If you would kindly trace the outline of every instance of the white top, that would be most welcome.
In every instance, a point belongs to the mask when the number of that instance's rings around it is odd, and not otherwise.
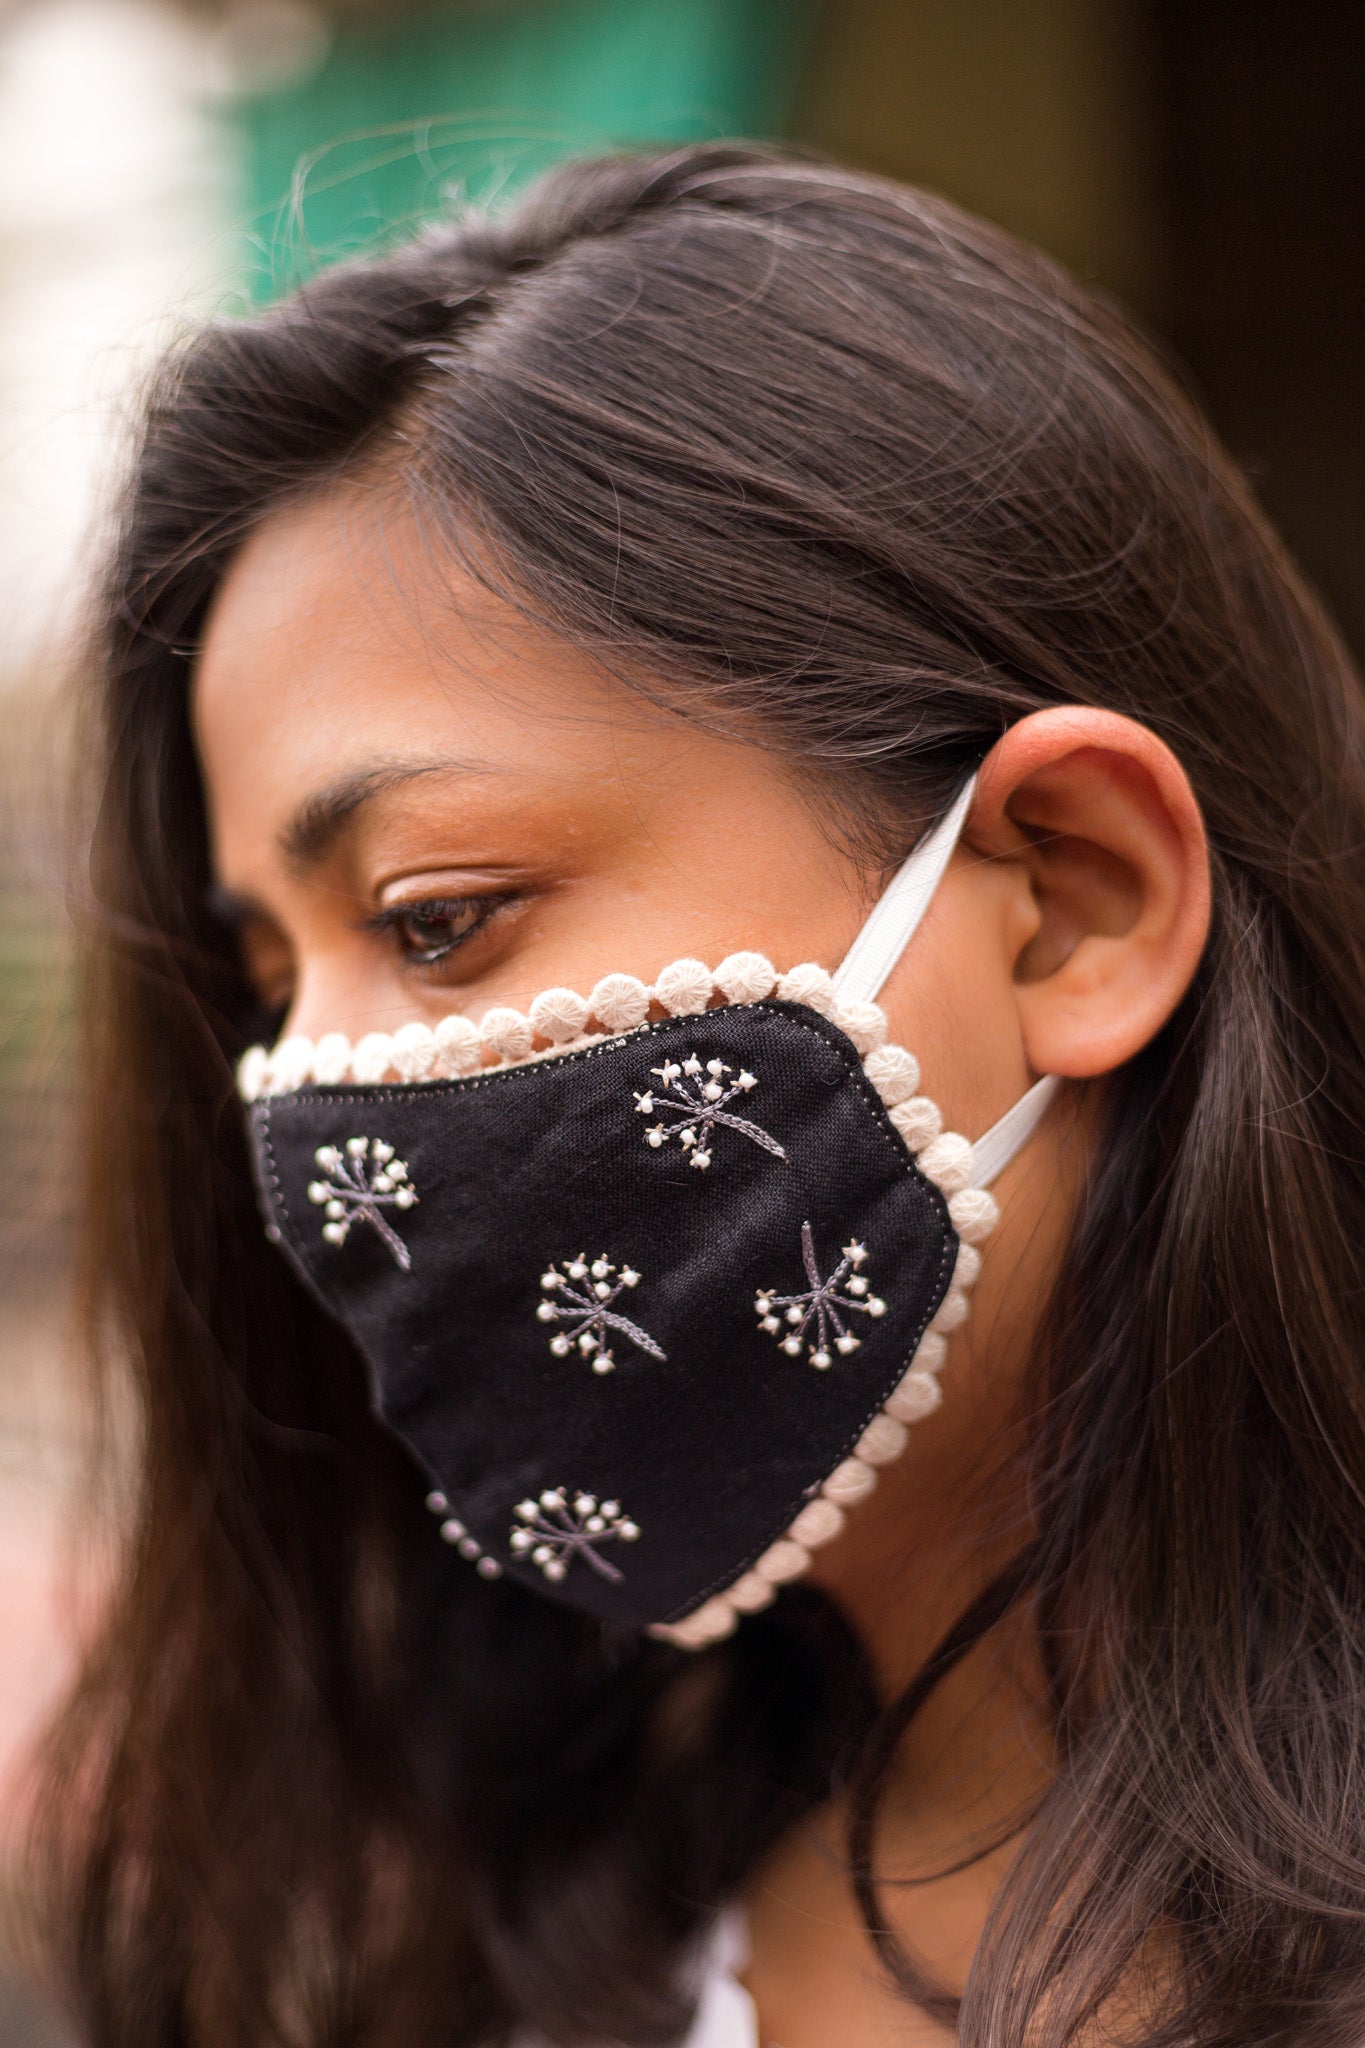
[[[750,1996],[736,1977],[748,1960],[748,1937],[743,1914],[736,1908],[721,1918],[705,1954],[700,1998],[692,2026],[682,2048],[760,2048],[755,2010]]]
[[[722,1917],[702,1955],[699,1998],[693,2022],[680,2048],[760,2048],[756,2014],[751,1999],[734,1974],[745,1966],[748,1956],[748,1940],[742,1913],[734,1909]],[[547,2048],[541,2038],[524,2034],[517,2036],[512,2048]]]

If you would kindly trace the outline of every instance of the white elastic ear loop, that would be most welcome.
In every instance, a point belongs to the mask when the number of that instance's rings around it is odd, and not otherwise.
[[[832,979],[837,996],[844,1000],[874,1002],[920,924],[962,834],[978,780],[974,773],[938,825],[916,846],[881,895]],[[973,1187],[986,1189],[1036,1131],[1060,1084],[1056,1077],[1044,1076],[973,1145]]]
[[[881,895],[832,979],[837,996],[846,1001],[874,1002],[917,929],[943,875],[964,828],[978,778],[973,774],[943,819],[912,851]]]
[[[987,1189],[1033,1135],[1059,1088],[1060,1082],[1057,1076],[1043,1076],[972,1146],[973,1167],[971,1185],[979,1189]]]

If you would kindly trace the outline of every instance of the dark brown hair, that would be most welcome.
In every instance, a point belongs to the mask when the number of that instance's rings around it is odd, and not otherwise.
[[[1125,1999],[1128,2040],[1218,2048],[1358,2042],[1365,2030],[1365,1159],[1365,719],[1349,662],[1208,426],[1131,327],[1042,258],[937,198],[808,162],[717,146],[567,166],[501,217],[465,216],[376,261],[339,267],[256,319],[217,322],[177,354],[151,408],[108,607],[90,1000],[91,1284],[112,1343],[132,1355],[144,1437],[137,1530],[120,1598],[55,1752],[70,1784],[68,1965],[90,2040],[106,2048],[482,2045],[529,2021],[557,2039],[663,2043],[679,2028],[678,1955],[778,1832],[843,1769],[857,1776],[854,1868],[874,1927],[871,1814],[895,1738],[944,1669],[1007,1608],[1035,1613],[1061,1759],[994,1909],[960,2012],[879,1932],[906,1990],[989,2048],[1062,2048]],[[434,507],[509,596],[690,716],[748,721],[909,842],[1011,720],[1051,703],[1101,704],[1142,719],[1176,750],[1203,808],[1213,848],[1214,928],[1195,986],[1162,1037],[1124,1071],[1038,1357],[1026,1465],[1033,1536],[894,1710],[874,1714],[853,1639],[818,1595],[792,1593],[695,1664],[446,1568],[401,1458],[370,1420],[355,1359],[261,1237],[230,1073],[256,1022],[236,958],[204,911],[210,864],[185,696],[197,635],[231,552],[270,507],[376,462]]]

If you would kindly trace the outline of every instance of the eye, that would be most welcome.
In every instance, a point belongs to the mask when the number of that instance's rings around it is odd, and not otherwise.
[[[471,897],[467,898],[425,899],[388,906],[367,921],[370,929],[391,932],[400,955],[409,965],[435,966],[479,931],[505,902],[504,898]]]

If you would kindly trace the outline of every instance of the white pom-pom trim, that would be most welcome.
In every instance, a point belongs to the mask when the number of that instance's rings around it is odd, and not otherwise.
[[[968,1299],[965,1291],[950,1287],[929,1325],[930,1333],[947,1336],[960,1327],[967,1320],[968,1309]]]
[[[962,1243],[976,1246],[992,1233],[999,1221],[998,1204],[988,1190],[968,1187],[951,1196],[948,1202],[949,1217]]]
[[[269,1057],[269,1086],[271,1092],[289,1092],[302,1085],[312,1075],[315,1052],[313,1042],[305,1036],[291,1036],[279,1042]]]
[[[895,1462],[905,1448],[907,1433],[904,1424],[883,1411],[873,1418],[859,1439],[856,1456],[865,1463],[875,1467]]]
[[[887,1020],[878,1005],[869,1002],[854,1001],[839,1003],[833,1020],[853,1043],[860,1054],[866,1056],[883,1045],[887,1035]]]
[[[888,1109],[889,1118],[913,1153],[918,1154],[942,1133],[942,1116],[937,1106],[930,1098],[920,1095],[913,1095]]]
[[[647,1018],[651,1002],[651,991],[634,976],[617,973],[606,976],[596,984],[589,999],[589,1010],[610,1032],[624,1032],[640,1027]]]
[[[685,958],[674,962],[662,970],[656,979],[654,992],[657,999],[670,1014],[677,1016],[700,1014],[710,1006],[715,988],[711,972],[701,961]]]
[[[393,1065],[401,1080],[410,1082],[423,1080],[431,1074],[437,1059],[436,1041],[432,1029],[422,1022],[411,1022],[398,1030],[393,1036]]]
[[[747,1573],[730,1587],[725,1597],[730,1606],[740,1614],[758,1612],[772,1603],[777,1589],[773,1584],[752,1571]]]
[[[886,1106],[890,1108],[903,1102],[917,1093],[920,1077],[919,1064],[912,1054],[902,1048],[892,1045],[882,1045],[873,1049],[864,1060],[864,1070]]]
[[[688,1649],[702,1649],[731,1635],[739,1618],[768,1606],[778,1587],[805,1574],[814,1551],[841,1534],[848,1511],[875,1488],[879,1468],[901,1457],[912,1425],[937,1409],[948,1334],[962,1325],[980,1265],[979,1246],[999,1222],[999,1208],[989,1192],[972,1187],[973,1150],[966,1138],[943,1130],[941,1112],[920,1090],[920,1069],[911,1053],[886,1041],[886,1016],[874,1003],[839,1004],[828,971],[806,963],[779,977],[763,954],[737,952],[713,972],[694,959],[680,959],[662,969],[652,986],[623,973],[605,975],[586,998],[567,988],[553,988],[536,997],[525,1014],[499,1005],[477,1022],[456,1014],[429,1027],[417,1021],[392,1034],[370,1033],[353,1047],[341,1033],[326,1034],[315,1046],[301,1035],[245,1053],[238,1068],[238,1090],[245,1101],[290,1091],[313,1081],[328,1086],[381,1081],[392,1075],[416,1083],[534,1061],[641,1028],[654,1009],[670,1016],[696,1016],[716,1006],[761,1002],[772,996],[813,1009],[843,1030],[861,1058],[863,1072],[909,1153],[943,1195],[959,1244],[950,1284],[898,1385],[862,1430],[853,1448],[797,1512],[788,1528],[730,1585],[678,1622],[655,1625],[649,1633]]]
[[[831,974],[821,967],[809,963],[798,966],[779,978],[777,985],[777,998],[811,1008],[831,1022],[835,1021],[839,1006]]]
[[[914,1368],[934,1375],[940,1373],[946,1360],[947,1340],[941,1333],[928,1329],[922,1338],[913,1362]]]
[[[355,1079],[363,1085],[382,1082],[392,1069],[394,1060],[394,1042],[390,1033],[374,1032],[363,1037],[353,1052],[351,1066]]]
[[[973,1286],[979,1276],[981,1265],[981,1253],[974,1245],[960,1242],[951,1283],[952,1290],[965,1292]]]
[[[744,1003],[762,1000],[772,994],[777,978],[773,965],[764,955],[753,952],[741,952],[728,956],[715,971],[715,984],[730,1003]]]
[[[846,1508],[864,1498],[875,1488],[877,1477],[875,1469],[855,1455],[842,1461],[827,1478],[822,1488],[823,1496]]]
[[[654,1012],[676,1017],[699,1015],[716,1006],[758,1002],[774,996],[809,1007],[844,1031],[864,1061],[864,1070],[887,1105],[902,1103],[918,1084],[918,1066],[910,1054],[886,1043],[886,1015],[873,1003],[839,1003],[828,970],[808,962],[780,977],[764,954],[742,951],[728,956],[714,972],[696,959],[682,958],[662,967],[652,986],[626,973],[607,974],[586,997],[564,986],[537,994],[525,1013],[499,1004],[477,1021],[456,1013],[431,1026],[415,1020],[394,1033],[372,1032],[353,1045],[342,1032],[327,1033],[316,1045],[301,1035],[281,1041],[273,1051],[254,1046],[238,1066],[238,1090],[245,1101],[287,1093],[313,1082],[330,1087],[397,1080],[409,1084],[463,1077],[481,1071],[522,1064],[640,1029]],[[940,1134],[942,1121],[932,1104],[920,1097],[896,1112],[896,1122],[915,1151]]]
[[[484,1013],[480,1026],[483,1042],[508,1064],[525,1061],[533,1050],[535,1035],[529,1018],[513,1008],[497,1006]]]
[[[814,1500],[801,1510],[792,1524],[789,1532],[793,1539],[811,1550],[825,1545],[842,1532],[846,1520],[843,1510],[833,1501],[822,1497]]]
[[[810,1564],[810,1551],[794,1538],[786,1537],[778,1540],[758,1558],[753,1568],[759,1577],[775,1585],[786,1583],[803,1575]]]
[[[970,1187],[973,1170],[972,1148],[968,1140],[956,1134],[945,1132],[928,1144],[916,1157],[920,1170],[938,1186],[945,1196],[954,1196]]]
[[[906,1424],[913,1424],[934,1411],[941,1403],[942,1396],[938,1378],[930,1372],[912,1369],[904,1377],[885,1405],[885,1414]]]
[[[269,1075],[269,1055],[265,1047],[256,1045],[248,1049],[239,1062],[236,1071],[236,1081],[239,1094],[242,1100],[247,1103],[253,1102],[266,1092]],[[346,1053],[349,1061],[349,1043]]]
[[[528,1017],[534,1035],[557,1046],[573,1040],[586,1032],[590,1013],[589,1002],[569,988],[554,988],[539,995],[530,1006]]]
[[[343,1082],[350,1071],[352,1048],[349,1039],[342,1033],[334,1032],[324,1035],[316,1044],[313,1063],[313,1078],[324,1085]]]

